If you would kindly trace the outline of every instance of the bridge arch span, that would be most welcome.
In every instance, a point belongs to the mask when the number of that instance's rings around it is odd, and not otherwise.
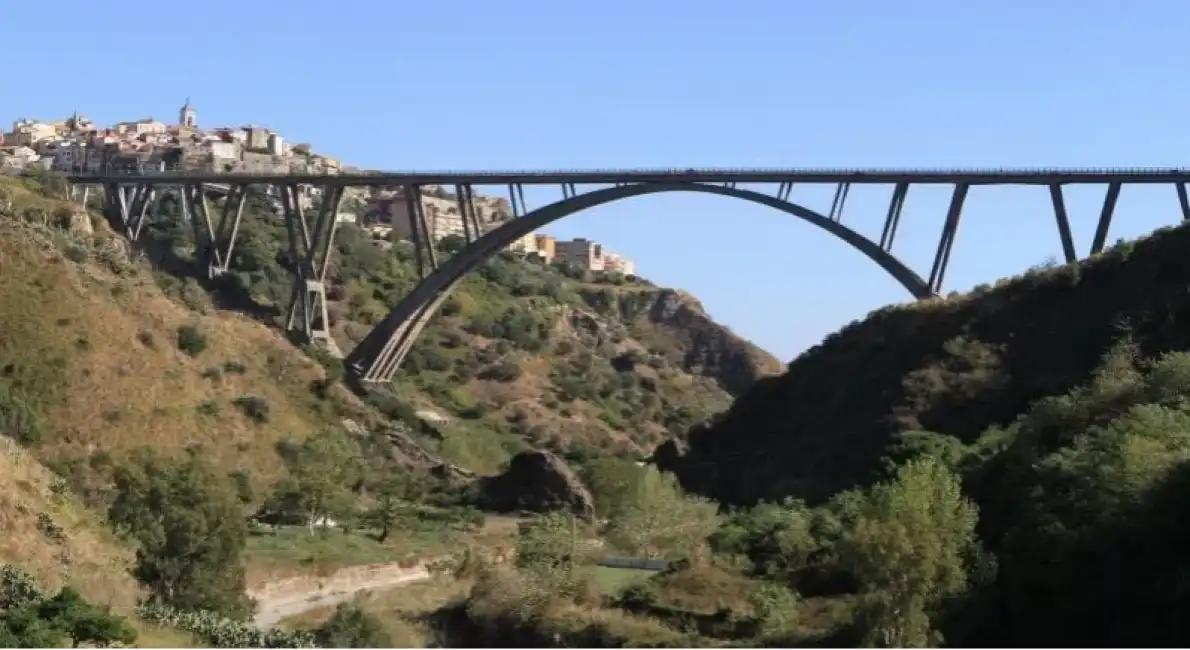
[[[855,231],[808,208],[756,191],[696,183],[642,183],[597,190],[569,198],[538,208],[484,235],[464,248],[428,275],[377,324],[345,360],[350,373],[364,382],[385,382],[389,380],[430,318],[467,274],[484,261],[503,250],[516,240],[553,222],[589,208],[632,197],[671,192],[696,192],[730,197],[770,207],[794,216],[832,234],[863,254],[882,268],[916,298],[923,299],[935,296],[929,284],[916,273],[878,245]]]

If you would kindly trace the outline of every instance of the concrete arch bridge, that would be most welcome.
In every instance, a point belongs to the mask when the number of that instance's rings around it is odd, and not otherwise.
[[[982,170],[782,169],[655,170],[427,172],[375,172],[332,175],[294,175],[170,172],[66,174],[76,196],[93,186],[104,189],[105,213],[112,225],[135,241],[161,195],[176,194],[184,218],[190,221],[202,262],[212,277],[228,271],[248,193],[263,189],[278,199],[296,263],[286,326],[312,342],[332,345],[326,306],[326,276],[344,191],[350,187],[393,188],[402,197],[421,280],[344,359],[350,376],[366,385],[390,382],[427,323],[467,274],[517,240],[553,222],[586,209],[629,198],[660,193],[689,192],[723,196],[770,207],[826,231],[875,263],[919,300],[940,294],[964,206],[972,187],[984,185],[1040,185],[1048,190],[1065,262],[1077,260],[1062,187],[1072,184],[1100,184],[1107,188],[1089,254],[1103,251],[1121,187],[1131,184],[1172,184],[1183,219],[1190,218],[1186,186],[1190,169],[1004,169]],[[892,253],[905,199],[914,185],[944,185],[951,188],[951,200],[940,224],[938,243],[929,272],[922,276]],[[439,263],[426,218],[423,190],[429,186],[454,187],[466,245],[449,259]],[[860,184],[892,187],[879,238],[865,236],[843,222],[850,188]],[[512,217],[500,226],[484,231],[476,210],[476,186],[498,186],[507,189]],[[835,192],[828,212],[814,211],[791,200],[794,186],[830,185]],[[523,201],[526,184],[561,187],[561,199],[530,210]],[[323,196],[314,214],[308,214],[301,199],[313,187]],[[225,197],[219,212],[209,205],[211,195]],[[739,188],[745,183],[769,190]]]

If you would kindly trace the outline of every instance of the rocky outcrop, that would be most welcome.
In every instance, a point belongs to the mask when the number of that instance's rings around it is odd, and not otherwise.
[[[393,451],[418,466],[426,468],[440,478],[450,478],[473,479],[477,476],[467,469],[448,462],[439,456],[430,452],[416,442],[400,423],[391,423],[383,429],[382,433],[392,446]],[[344,418],[341,422],[349,434],[361,439],[371,436],[367,429],[354,420]]]
[[[672,289],[634,290],[621,290],[615,287],[583,291],[583,298],[597,313],[658,330],[657,344],[664,342],[664,355],[687,372],[713,379],[731,396],[739,396],[749,389],[758,378],[781,373],[783,365],[774,357],[711,318],[696,298],[684,292]]]
[[[589,491],[578,477],[562,459],[551,453],[543,451],[524,451],[511,458],[508,469],[501,475],[482,479],[480,483],[481,492],[489,507],[498,511],[522,511],[541,512],[564,510],[589,520],[594,514],[594,499]]]

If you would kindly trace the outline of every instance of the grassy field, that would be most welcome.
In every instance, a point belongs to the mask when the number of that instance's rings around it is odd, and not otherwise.
[[[354,531],[349,534],[333,530],[324,533],[318,530],[312,536],[306,527],[280,527],[275,534],[268,528],[255,529],[249,538],[247,551],[248,585],[257,585],[263,582],[298,575],[325,575],[348,566],[422,560],[457,552],[470,546],[492,549],[511,546],[517,520],[512,517],[488,516],[480,528],[465,530],[423,522],[412,522],[397,527],[383,543],[378,542],[371,531]]]
[[[347,566],[414,561],[450,552],[453,542],[458,542],[459,534],[449,530],[394,531],[384,543],[377,542],[371,534],[363,532],[317,531],[312,536],[305,527],[282,527],[275,534],[266,530],[257,530],[250,536],[247,551],[249,585],[295,575],[326,575]]]
[[[655,574],[655,572],[628,568],[594,566],[589,569],[590,573],[604,594],[611,596],[617,595],[630,585],[646,580]]]

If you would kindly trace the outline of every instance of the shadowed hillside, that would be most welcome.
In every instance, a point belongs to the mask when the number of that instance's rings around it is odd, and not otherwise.
[[[784,375],[762,380],[711,427],[694,429],[685,440],[669,443],[658,451],[663,463],[677,471],[687,485],[729,503],[748,503],[790,495],[819,500],[851,486],[870,482],[900,431],[938,431],[970,444],[989,426],[1007,424],[1039,397],[1063,393],[1085,380],[1114,340],[1128,330],[1145,357],[1190,347],[1190,228],[1165,229],[1139,241],[1123,243],[1087,261],[1053,268],[1036,268],[1021,276],[976,288],[972,293],[941,300],[888,307],[846,327],[792,361]]]

